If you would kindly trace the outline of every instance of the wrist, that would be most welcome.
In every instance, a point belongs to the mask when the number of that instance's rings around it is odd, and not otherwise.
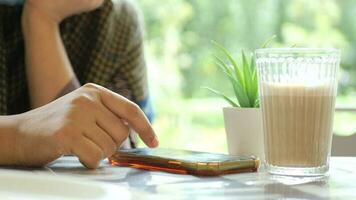
[[[58,20],[46,13],[42,11],[38,8],[28,3],[27,2],[24,6],[22,14],[22,27],[25,39],[27,38],[25,37],[35,31],[38,32],[47,33],[53,31],[59,31],[59,25],[60,21],[58,18]]]
[[[20,159],[20,148],[22,148],[18,145],[19,139],[18,128],[20,121],[20,115],[15,115],[11,116],[0,116],[0,165],[19,165]]]

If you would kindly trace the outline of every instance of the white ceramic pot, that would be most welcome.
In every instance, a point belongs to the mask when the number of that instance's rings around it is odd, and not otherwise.
[[[227,135],[227,139],[228,149],[230,155],[238,155],[255,156],[259,157],[263,162],[264,158],[264,146],[262,126],[262,116],[260,108],[244,108],[228,107],[223,108],[225,126],[225,130]]]

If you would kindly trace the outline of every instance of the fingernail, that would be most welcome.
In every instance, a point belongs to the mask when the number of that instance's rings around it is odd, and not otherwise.
[[[158,139],[156,138],[158,137],[154,137],[151,143],[151,145],[153,148],[158,147],[159,143]]]

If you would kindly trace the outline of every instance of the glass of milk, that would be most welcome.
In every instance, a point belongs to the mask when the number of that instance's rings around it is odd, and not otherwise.
[[[337,75],[339,67],[340,57],[340,51],[335,49],[286,48],[266,48],[256,50],[255,54],[259,83],[259,90],[263,120],[263,124],[265,151],[265,160],[268,171],[273,174],[297,176],[321,176],[327,174],[329,167],[329,160],[331,149],[334,109],[337,90]]]

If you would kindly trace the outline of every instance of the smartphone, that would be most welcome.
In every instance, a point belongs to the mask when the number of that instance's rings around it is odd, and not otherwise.
[[[239,156],[232,156],[228,155],[194,151],[159,148],[154,149],[146,148],[136,148],[138,149],[119,150],[112,156],[109,159],[110,164],[116,166],[127,166],[141,169],[162,171],[181,174],[189,174],[201,176],[215,176],[234,173],[247,172],[254,172],[258,170],[260,163],[259,159],[255,157]]]

